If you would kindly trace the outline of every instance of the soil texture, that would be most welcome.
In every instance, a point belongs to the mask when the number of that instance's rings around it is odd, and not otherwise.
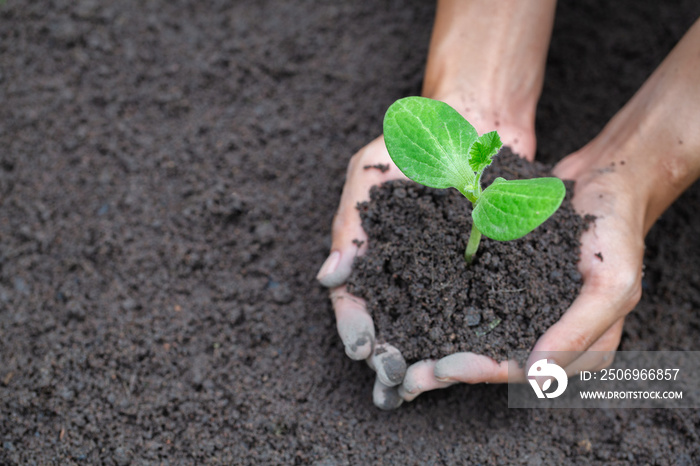
[[[371,190],[371,201],[358,206],[365,230],[369,238],[369,252],[355,260],[352,276],[348,283],[350,292],[365,299],[375,324],[378,341],[386,341],[397,347],[409,363],[466,351],[487,355],[498,361],[525,354],[548,328],[556,322],[577,296],[582,280],[577,268],[580,235],[585,221],[572,209],[570,186],[560,209],[542,225],[521,239],[504,243],[483,237],[473,264],[466,265],[464,252],[471,227],[472,204],[456,190],[433,189],[408,181],[392,181]],[[483,175],[483,186],[487,186],[498,176],[513,180],[551,176],[551,169],[539,163],[532,164],[516,156],[506,146]]]
[[[0,465],[303,464],[319,465],[394,464],[700,464],[700,413],[696,410],[508,410],[506,386],[456,386],[424,395],[392,412],[379,411],[371,402],[374,374],[365,364],[348,361],[336,331],[328,294],[313,278],[330,250],[330,229],[350,155],[379,134],[384,111],[399,97],[419,94],[435,5],[423,0],[209,0],[49,0],[44,2],[0,1]],[[700,14],[698,1],[585,0],[559,3],[537,123],[539,160],[553,163],[591,139],[638,88]],[[696,184],[667,211],[648,235],[643,300],[626,320],[622,349],[699,350],[700,311],[700,191]]]

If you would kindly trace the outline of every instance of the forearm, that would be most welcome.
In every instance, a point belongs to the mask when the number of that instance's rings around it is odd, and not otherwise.
[[[546,58],[554,17],[556,0],[538,0],[534,2],[524,2],[520,0],[439,0],[427,64],[422,95],[441,100],[452,99],[451,104],[461,111],[478,106],[507,115],[522,115],[528,119],[534,118],[535,108],[542,88]],[[535,124],[527,121],[520,124]]]
[[[656,220],[671,203],[700,176],[700,19],[691,28],[668,56],[629,102],[608,124],[599,135],[572,158],[578,173],[589,173],[579,182],[614,182],[622,184],[640,210],[639,223],[645,234]],[[613,174],[614,179],[606,175]]]

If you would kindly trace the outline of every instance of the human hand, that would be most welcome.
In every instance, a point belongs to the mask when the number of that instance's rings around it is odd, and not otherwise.
[[[612,363],[614,352],[619,344],[624,316],[634,308],[641,295],[641,284],[644,226],[641,220],[643,210],[643,197],[637,196],[630,178],[624,171],[624,164],[616,170],[609,166],[600,167],[590,163],[585,154],[577,154],[564,160],[556,167],[555,172],[559,177],[576,181],[573,203],[579,213],[596,215],[596,220],[582,236],[580,269],[584,283],[579,295],[559,321],[540,338],[533,349],[529,363],[544,358],[552,360],[564,368],[570,375],[582,370],[598,370]],[[409,367],[399,393],[405,400],[410,401],[423,392],[461,382],[467,383],[524,381],[524,371],[514,363],[509,366],[507,361],[499,364],[487,357],[470,353],[457,353],[435,361],[422,361]]]
[[[357,152],[350,160],[338,210],[333,221],[331,253],[319,271],[317,278],[321,284],[330,288],[330,295],[336,318],[337,329],[345,348],[346,353],[352,360],[366,360],[368,364],[377,374],[373,392],[373,402],[381,409],[394,409],[402,403],[395,387],[401,383],[406,369],[406,363],[398,350],[389,344],[375,345],[375,331],[372,319],[366,308],[364,300],[348,293],[344,283],[350,275],[354,258],[365,253],[367,249],[367,236],[362,227],[357,204],[369,200],[369,192],[371,187],[389,180],[405,178],[392,161],[386,149],[383,137],[379,137]]]
[[[613,359],[585,361],[585,357],[593,351],[613,352],[619,344],[624,318],[641,298],[643,267],[644,237],[656,220],[677,197],[700,176],[700,138],[696,129],[700,115],[695,101],[688,96],[698,96],[697,82],[700,77],[700,62],[697,55],[697,45],[700,40],[700,21],[696,21],[683,38],[633,97],[589,144],[560,162],[555,169],[555,175],[576,181],[573,203],[579,213],[596,215],[596,221],[582,237],[580,269],[584,278],[584,285],[579,296],[562,318],[539,339],[533,350],[540,358],[552,351],[588,351],[573,361],[570,353],[552,354],[552,359],[561,366],[595,370],[609,365]]]

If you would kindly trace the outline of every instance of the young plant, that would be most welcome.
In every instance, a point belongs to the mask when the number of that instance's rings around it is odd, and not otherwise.
[[[471,231],[465,252],[466,262],[471,263],[476,252],[482,235],[498,241],[507,241],[521,238],[539,226],[559,208],[565,194],[565,187],[560,179],[552,177],[509,181],[499,177],[490,185],[482,191],[481,178],[485,168],[489,166],[502,145],[499,135],[494,131],[479,136],[473,126],[450,106],[442,102],[420,97],[408,97],[397,101],[389,107],[384,119],[384,136],[387,149],[393,161],[408,178],[427,186],[435,188],[457,188],[473,205]]]

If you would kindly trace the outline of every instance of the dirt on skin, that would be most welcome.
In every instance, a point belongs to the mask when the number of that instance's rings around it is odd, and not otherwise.
[[[428,188],[409,181],[393,181],[372,189],[371,201],[358,206],[365,230],[369,238],[369,250],[364,256],[356,258],[347,288],[351,293],[365,299],[375,324],[378,341],[386,341],[397,347],[408,362],[441,357],[465,351],[488,355],[500,362],[514,356],[522,361],[541,335],[558,320],[577,296],[582,280],[576,266],[580,255],[579,240],[586,222],[572,209],[570,188],[559,210],[542,225],[521,239],[504,243],[483,237],[474,261],[468,266],[463,256],[471,227],[472,204],[457,191]],[[498,175],[512,180],[551,176],[551,169],[539,163],[532,164],[516,156],[506,146],[483,175],[483,186],[488,186]]]
[[[318,464],[697,464],[700,460],[700,413],[696,410],[508,410],[506,386],[458,386],[427,394],[393,412],[382,412],[371,405],[372,371],[344,356],[326,291],[313,280],[330,249],[329,231],[350,155],[379,134],[384,111],[396,98],[419,93],[434,6],[422,0],[372,1],[168,1],[163,0],[8,2],[0,3],[0,464]],[[538,159],[553,163],[591,138],[634,92],[700,14],[697,1],[592,1],[560,2],[538,114]],[[696,184],[664,214],[648,236],[643,301],[626,320],[622,349],[698,350],[700,326],[700,216],[696,214],[700,193]]]

